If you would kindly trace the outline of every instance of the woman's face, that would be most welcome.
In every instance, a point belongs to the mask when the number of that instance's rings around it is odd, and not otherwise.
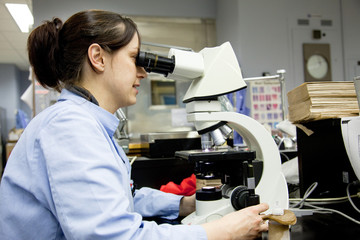
[[[136,96],[138,93],[138,89],[136,89],[140,87],[140,80],[146,77],[147,75],[144,68],[136,66],[136,58],[138,54],[139,50],[139,39],[137,34],[135,34],[129,44],[111,54],[111,60],[110,64],[107,64],[107,73],[105,78],[105,82],[108,94],[107,98],[111,108],[115,108],[115,112],[118,108],[132,105],[136,103]]]

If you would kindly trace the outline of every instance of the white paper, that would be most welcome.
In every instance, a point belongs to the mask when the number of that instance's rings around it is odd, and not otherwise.
[[[32,82],[28,88],[27,88],[23,94],[22,93],[21,100],[23,101],[29,106],[32,111],[33,109],[33,85]]]

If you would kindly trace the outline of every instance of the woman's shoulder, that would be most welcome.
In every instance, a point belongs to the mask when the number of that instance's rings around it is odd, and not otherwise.
[[[83,115],[90,116],[91,116],[91,114],[84,104],[76,104],[70,101],[59,101],[45,109],[37,115],[34,119],[38,118],[44,120],[45,118],[47,122],[54,118],[66,118],[70,116],[76,115],[85,116]]]
[[[96,124],[96,120],[89,110],[85,106],[77,104],[71,103],[71,101],[62,101],[57,103],[45,109],[33,118],[30,122],[27,128],[38,129],[35,131],[40,131],[47,128],[52,128],[55,126],[63,127],[65,125],[70,128],[78,126],[91,124],[92,125]]]

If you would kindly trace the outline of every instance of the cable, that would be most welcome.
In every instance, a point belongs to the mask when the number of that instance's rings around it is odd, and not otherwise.
[[[288,156],[282,152],[279,153],[282,155],[285,159],[286,157],[287,162],[288,161],[290,160]]]
[[[360,221],[358,221],[355,219],[339,211],[334,209],[318,207],[307,203],[305,203],[306,206],[311,207],[318,210],[319,211],[313,211],[315,212],[323,214],[330,212],[336,213],[354,222],[355,223],[360,225]]]
[[[320,202],[325,201],[323,202],[328,202],[335,201],[333,202],[348,200],[348,197],[350,196],[343,196],[345,197],[329,198],[307,198],[306,202],[307,201],[312,202]],[[303,199],[301,198],[290,198],[289,201],[300,201]],[[352,195],[350,195],[351,198],[358,197],[360,197],[356,194]]]
[[[298,205],[300,210],[304,205],[308,207],[310,207],[316,209],[314,212],[322,214],[329,213],[336,213],[346,218],[355,223],[360,225],[360,221],[357,220],[337,210],[328,208],[320,207],[314,205],[309,203],[305,202],[311,194],[314,191],[318,184],[317,182],[314,182],[306,191],[303,198],[301,199],[299,203],[295,204],[292,208],[296,208]],[[360,211],[351,200],[351,197],[359,197],[358,195],[354,195],[350,196],[349,189],[352,184],[356,185],[360,183],[359,181],[354,181],[356,182],[349,183],[346,188],[347,192],[347,197],[350,202],[355,209],[360,213]],[[344,201],[344,196],[340,198],[326,199],[327,201],[336,199],[336,201]],[[319,201],[323,200],[325,199],[319,199]],[[326,202],[325,200],[324,202],[320,202],[322,203]]]
[[[299,208],[302,208],[303,204],[306,200],[311,194],[314,191],[318,184],[317,182],[314,182],[306,191],[302,200],[298,203],[291,207],[293,208],[297,208],[295,207],[299,206]]]
[[[348,202],[348,199],[344,199],[346,200],[336,201],[312,201],[306,200],[305,202],[310,204],[317,205],[323,205],[338,204]]]
[[[132,157],[132,158],[130,162],[130,165],[132,165],[135,161],[137,158],[137,156],[136,156]]]
[[[284,138],[281,138],[278,144],[277,143],[278,149],[280,149],[282,143],[284,142]]]
[[[356,182],[349,183],[346,188],[347,196],[349,201],[355,210],[360,213],[360,211],[353,202],[351,198],[349,189],[351,185],[355,185],[359,184],[359,181],[354,181]]]

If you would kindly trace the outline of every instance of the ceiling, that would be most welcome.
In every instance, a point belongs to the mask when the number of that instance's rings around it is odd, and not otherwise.
[[[27,41],[28,33],[22,33],[18,27],[10,14],[5,6],[5,3],[25,3],[29,5],[31,12],[32,10],[32,0],[0,0],[0,64],[13,64],[17,66],[21,70],[28,70],[29,66],[29,63],[27,55],[26,45]]]

